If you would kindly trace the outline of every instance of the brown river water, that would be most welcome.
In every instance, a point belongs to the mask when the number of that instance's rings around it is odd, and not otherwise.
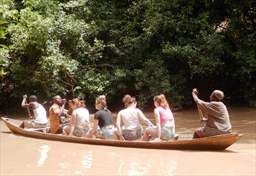
[[[52,176],[59,175],[78,175],[127,175],[131,176],[136,175],[164,175],[168,176],[177,175],[199,175],[203,176],[207,175],[212,176],[218,175],[241,176],[247,176],[256,175],[256,109],[242,108],[234,108],[230,110],[231,122],[233,126],[233,131],[243,134],[243,137],[237,142],[224,151],[193,151],[171,150],[147,149],[126,148],[69,143],[37,139],[15,135],[11,133],[4,124],[0,121],[0,176],[19,175],[48,175]],[[193,130],[201,125],[198,119],[197,112],[192,110],[183,110],[185,111],[175,112],[176,128],[178,134],[192,134]],[[0,115],[8,115],[6,114],[0,113]]]

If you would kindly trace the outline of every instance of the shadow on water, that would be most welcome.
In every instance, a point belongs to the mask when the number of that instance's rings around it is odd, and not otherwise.
[[[227,149],[225,150],[181,150],[179,151],[185,152],[192,153],[190,152],[197,153],[209,153],[207,152],[216,153],[239,153],[239,152]]]
[[[1,133],[7,134],[11,134],[13,132],[9,131],[1,131]]]

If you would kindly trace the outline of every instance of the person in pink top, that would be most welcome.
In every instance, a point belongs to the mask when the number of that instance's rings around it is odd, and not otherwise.
[[[143,140],[147,141],[152,140],[156,141],[165,140],[175,139],[178,137],[175,133],[175,123],[174,118],[172,112],[169,107],[169,105],[165,97],[165,95],[161,94],[159,95],[154,97],[154,104],[155,106],[154,113],[156,124],[156,126],[151,127],[147,128],[144,134],[143,139]]]

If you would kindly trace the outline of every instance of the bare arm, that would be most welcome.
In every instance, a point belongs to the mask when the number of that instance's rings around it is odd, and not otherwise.
[[[33,103],[29,103],[29,105],[26,100],[27,99],[27,95],[23,95],[23,99],[21,104],[22,108],[26,108],[28,113],[29,118],[33,118],[33,117],[30,111],[30,107],[32,107],[34,110],[35,107]]]
[[[154,113],[155,118],[157,129],[157,134],[158,134],[157,138],[160,139],[161,135],[161,129],[160,118],[160,114],[159,113],[155,108]]]
[[[118,137],[122,140],[124,140],[123,135],[122,137],[121,123],[121,116],[120,111],[117,116],[116,122],[117,132]]]
[[[94,119],[93,128],[89,130],[86,136],[86,137],[91,138],[92,138],[93,135],[96,134],[98,126],[98,121],[99,123],[98,119]]]
[[[74,128],[75,130],[76,118],[76,114],[77,113],[73,112],[71,118],[71,127],[70,131],[69,136],[73,136]]]
[[[63,99],[63,103],[61,107],[60,108],[60,116],[68,114],[66,113],[69,111],[65,109],[66,101],[66,99]]]
[[[54,105],[52,109],[52,111],[55,115],[60,116],[61,115],[61,111],[59,107],[57,106],[59,105]]]
[[[153,124],[152,123],[143,113],[140,109],[138,109],[139,119],[140,119],[144,122],[143,123],[149,126]]]
[[[30,105],[26,102],[27,96],[28,95],[23,95],[23,99],[21,105],[23,108],[28,108],[29,106]]]

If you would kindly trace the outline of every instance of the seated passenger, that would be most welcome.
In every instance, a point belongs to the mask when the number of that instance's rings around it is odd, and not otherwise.
[[[198,93],[197,89],[193,89],[192,94],[193,98],[196,103],[198,107],[198,110],[202,112],[203,115],[202,120],[203,118],[207,119],[205,125],[201,128],[197,129],[194,133],[194,138],[197,138],[211,136],[229,133],[231,133],[231,128],[232,128],[229,117],[229,114],[225,105],[221,100],[224,98],[224,94],[222,91],[218,90],[214,90],[211,94],[210,98],[210,102],[206,102],[198,98]]]
[[[63,99],[58,95],[57,95],[53,97],[53,103],[51,107],[49,109],[49,113],[50,129],[50,133],[57,134],[58,134],[62,133],[61,118],[62,114],[63,116],[64,110],[65,100]]]
[[[86,135],[89,129],[89,112],[77,98],[72,100],[69,103],[69,105],[73,110],[71,117],[71,125],[68,125],[63,128],[63,134],[73,136],[81,137]]]
[[[91,138],[94,135],[96,135],[96,137],[106,139],[115,139],[116,137],[115,132],[116,134],[116,129],[114,125],[113,120],[112,114],[110,110],[108,110],[107,106],[106,97],[103,95],[100,96],[96,98],[95,107],[98,111],[95,113],[94,117],[93,128],[88,132],[87,137]],[[99,130],[98,128],[99,126]]]
[[[161,95],[155,96],[153,100],[154,100],[155,109],[154,110],[154,114],[155,118],[156,126],[147,128],[144,134],[143,140],[147,140],[146,141],[154,139],[154,141],[160,141],[160,139],[164,140],[168,140],[173,139],[178,136],[175,135],[175,123],[173,115],[171,109],[170,111],[169,105],[164,95],[162,93]]]
[[[151,125],[152,124],[145,116],[140,109],[136,108],[136,102],[135,98],[134,98],[129,95],[125,95],[122,99],[125,107],[126,108],[122,110],[118,113],[117,117],[117,121],[116,123],[118,132],[117,130],[117,132],[119,139],[124,140],[132,140],[141,139],[142,135],[142,129],[141,122],[142,122],[147,125]]]

